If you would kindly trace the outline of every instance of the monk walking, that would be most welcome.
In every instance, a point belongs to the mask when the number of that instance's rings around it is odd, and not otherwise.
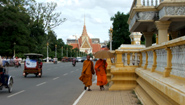
[[[97,77],[97,85],[100,86],[100,90],[104,90],[105,89],[104,86],[105,85],[108,83],[106,73],[107,64],[105,60],[100,59],[96,62],[95,67],[95,69]]]
[[[86,90],[88,86],[88,91],[92,91],[90,88],[90,87],[92,84],[92,74],[94,74],[94,65],[92,61],[90,59],[90,55],[87,55],[87,60],[84,61],[83,66],[82,73],[80,74],[82,74],[80,78],[79,79],[83,81],[81,82],[83,82],[85,86],[84,85],[84,90]]]

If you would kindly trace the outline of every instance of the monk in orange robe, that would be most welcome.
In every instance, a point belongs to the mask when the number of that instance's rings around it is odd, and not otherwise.
[[[104,85],[106,85],[108,83],[106,73],[107,64],[105,60],[100,59],[96,62],[95,67],[95,69],[97,77],[97,85],[100,86],[100,90],[104,90]]]
[[[90,87],[92,84],[92,74],[94,74],[94,65],[92,61],[90,59],[90,55],[87,55],[87,61],[86,59],[83,63],[83,67],[81,75],[82,74],[81,78],[82,76],[83,79],[82,80],[85,86],[84,85],[84,89],[85,91],[88,86],[88,91],[91,91]]]

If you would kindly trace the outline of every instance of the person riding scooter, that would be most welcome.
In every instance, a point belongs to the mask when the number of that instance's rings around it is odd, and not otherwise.
[[[4,72],[5,74],[6,70],[4,67],[5,65],[0,55],[0,86],[4,84],[5,84],[5,79],[4,79],[5,77]]]
[[[15,62],[15,67],[19,68],[18,67],[20,66],[21,68],[21,65],[19,61],[21,61],[17,58],[19,57],[16,57]]]
[[[73,66],[77,65],[76,64],[76,58],[73,58],[72,63]]]

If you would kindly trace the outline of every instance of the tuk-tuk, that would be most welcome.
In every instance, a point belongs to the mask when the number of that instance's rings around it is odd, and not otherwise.
[[[44,56],[42,54],[32,53],[26,53],[28,54],[24,54],[26,58],[25,62],[24,63],[24,67],[23,76],[26,77],[27,77],[28,74],[35,74],[36,78],[37,76],[41,77],[42,75],[42,68],[43,62],[42,64],[42,59],[40,59]]]

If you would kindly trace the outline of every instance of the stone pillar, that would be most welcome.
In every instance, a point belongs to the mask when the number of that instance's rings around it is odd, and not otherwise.
[[[142,54],[143,53],[139,52],[139,61],[140,61],[138,66],[141,67],[142,65]]]
[[[122,56],[123,52],[122,54],[122,51],[115,51],[115,52],[117,56],[116,55],[117,59],[116,57],[117,61],[116,59],[116,65],[115,63],[116,67],[123,67]]]
[[[145,38],[145,46],[147,47],[152,46],[152,40],[153,32],[143,32],[143,34]]]
[[[157,66],[157,62],[156,61],[157,57],[156,52],[157,51],[153,50],[153,63],[152,67],[151,72],[154,72]]]
[[[148,53],[146,52],[145,51],[146,55],[146,62],[144,68],[145,69],[147,69],[148,63]]]
[[[178,32],[176,31],[174,32],[170,32],[170,34],[173,40],[174,39],[178,37]]]
[[[168,29],[170,25],[171,21],[156,21],[155,23],[158,30],[158,43],[160,44],[167,41],[168,39]]]
[[[106,68],[110,69],[110,67],[112,64],[110,57],[109,59],[108,57],[106,61],[108,65],[108,67]]]
[[[141,0],[137,0],[136,8],[137,7],[141,7],[142,5],[141,4]]]
[[[172,68],[171,69],[172,65],[171,60],[172,60],[172,56],[171,49],[170,48],[166,48],[167,52],[167,67],[166,67],[164,72],[163,75],[165,77],[169,77],[170,73]]]
[[[158,43],[158,34],[156,34],[156,46]]]

